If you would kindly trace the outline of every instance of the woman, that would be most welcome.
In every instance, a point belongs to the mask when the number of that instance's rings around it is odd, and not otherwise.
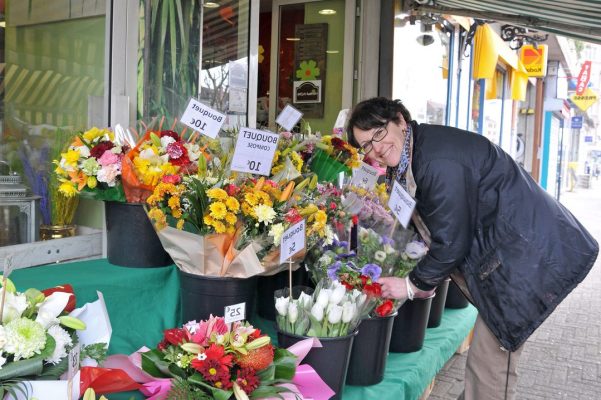
[[[400,102],[381,98],[375,98],[359,103],[352,111],[347,130],[349,141],[366,155],[387,167],[387,179],[391,185],[395,180],[405,187],[417,202],[413,220],[429,247],[429,251],[407,278],[382,278],[384,295],[400,299],[428,296],[434,288],[450,276],[456,281],[479,312],[466,368],[464,399],[511,399],[515,393],[516,375],[515,370],[523,343],[577,284],[582,281],[593,265],[598,253],[598,244],[567,209],[553,199],[505,152],[482,136],[450,127],[421,124],[412,121],[409,111]]]

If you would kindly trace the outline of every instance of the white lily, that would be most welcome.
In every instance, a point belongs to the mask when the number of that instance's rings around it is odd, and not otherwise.
[[[275,308],[280,315],[285,317],[287,315],[289,300],[291,299],[288,297],[278,297],[280,298],[276,298]]]
[[[35,321],[39,323],[46,329],[51,325],[57,323],[57,318],[65,308],[72,294],[63,292],[54,292],[45,299],[39,306],[38,314]]]

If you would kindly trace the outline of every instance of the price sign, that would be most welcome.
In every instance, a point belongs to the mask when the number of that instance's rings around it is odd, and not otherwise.
[[[351,184],[362,187],[368,189],[373,189],[377,181],[378,177],[378,170],[375,168],[363,162],[358,168],[354,168],[352,172]]]
[[[71,380],[80,369],[80,345],[78,344],[68,353],[68,380]]]
[[[245,316],[245,302],[227,306],[226,305],[224,312],[224,319],[226,324],[246,319]]]
[[[333,132],[336,134],[340,134],[341,135],[343,134],[346,123],[348,117],[349,109],[342,109],[339,113],[333,128]]]
[[[305,248],[305,231],[306,227],[305,220],[302,220],[285,231],[282,236],[280,248],[280,264],[282,264],[292,257],[294,255],[299,252]]]
[[[279,135],[271,132],[247,128],[241,128],[239,132],[237,141],[231,165],[231,170],[269,176],[270,174],[272,163],[277,146]]]
[[[203,104],[192,98],[189,103],[180,121],[184,124],[196,131],[197,131],[211,138],[216,138],[225,120],[226,116],[223,114]]]
[[[409,222],[416,204],[415,200],[414,200],[398,182],[395,182],[389,200],[388,205],[398,220],[405,229]]]
[[[13,271],[14,267],[12,260],[12,255],[8,255],[4,258],[3,273],[3,278],[8,278],[12,271]]]
[[[298,110],[290,105],[286,105],[286,106],[278,116],[275,122],[286,130],[291,131],[298,121],[299,121],[303,114]]]

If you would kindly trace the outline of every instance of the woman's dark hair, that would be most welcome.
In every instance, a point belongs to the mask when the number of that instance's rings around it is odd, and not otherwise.
[[[400,100],[391,100],[384,97],[376,97],[360,102],[354,107],[347,125],[347,137],[350,144],[355,147],[360,147],[354,136],[353,128],[358,128],[362,130],[369,130],[378,127],[385,126],[388,122],[392,121],[398,124],[400,120],[398,113],[402,115],[403,119],[408,123],[412,121],[410,113]]]

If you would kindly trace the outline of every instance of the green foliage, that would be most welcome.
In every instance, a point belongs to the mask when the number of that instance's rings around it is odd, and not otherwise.
[[[171,386],[166,398],[168,400],[198,400],[211,399],[211,396],[200,390],[198,390],[190,383],[186,379],[177,378],[172,381]]]
[[[80,351],[80,359],[82,360],[87,357],[88,357],[94,360],[99,364],[102,364],[105,359],[107,358],[107,354],[108,350],[106,343],[95,343],[90,345],[84,346]]]

